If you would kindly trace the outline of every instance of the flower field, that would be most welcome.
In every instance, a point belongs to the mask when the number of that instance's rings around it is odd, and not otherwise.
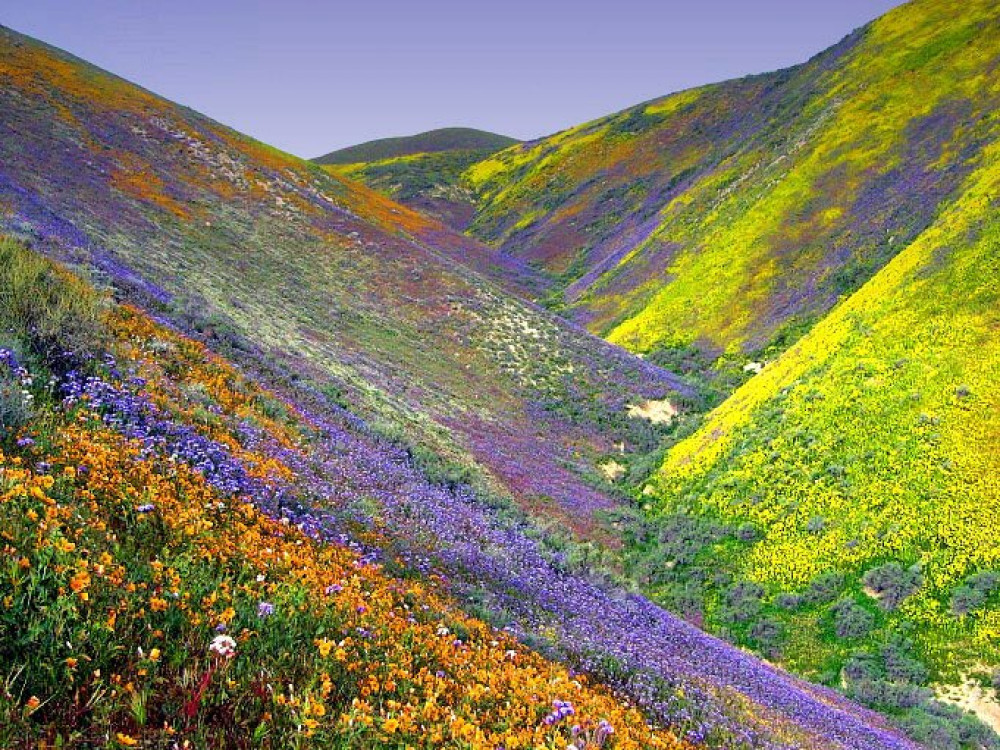
[[[256,386],[200,344],[155,324],[133,308],[114,308],[104,314],[109,353],[76,367],[48,369],[21,339],[4,352],[4,369],[33,395],[33,416],[6,440],[3,462],[5,546],[10,561],[2,579],[5,742],[17,746],[42,741],[158,744],[176,736],[197,743],[288,743],[292,737],[351,747],[681,747],[690,742],[714,747],[909,747],[875,717],[831,693],[816,690],[706,636],[641,599],[595,581],[558,550],[548,549],[524,518],[483,504],[469,488],[429,484],[405,452],[371,433],[357,416],[333,408],[322,418]],[[32,255],[5,245],[17,263]]]
[[[672,555],[652,545],[638,556],[647,576],[659,580],[662,601],[673,607],[702,558],[730,575],[698,586],[708,623],[737,641],[760,648],[816,680],[845,683],[855,694],[902,715],[920,705],[936,684],[960,684],[970,677],[990,690],[1000,662],[998,635],[1000,549],[995,529],[1000,500],[1000,408],[996,388],[1000,359],[996,334],[998,319],[997,249],[1000,244],[994,199],[1000,186],[1000,154],[994,145],[985,151],[981,168],[928,231],[786,353],[753,378],[710,416],[701,431],[672,449],[653,485],[655,524],[666,532],[680,511],[715,520],[728,530],[702,540],[675,571],[662,572]],[[938,738],[939,747],[960,747],[960,736]]]
[[[674,94],[542,139],[491,152],[436,151],[329,169],[280,152],[40,42],[0,26],[0,747],[248,747],[821,750],[993,750],[1000,747],[1000,483],[999,319],[1000,20],[990,0],[912,0],[799,67]]]

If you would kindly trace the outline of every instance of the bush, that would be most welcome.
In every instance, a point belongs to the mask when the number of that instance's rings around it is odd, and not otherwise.
[[[805,601],[810,604],[824,604],[833,601],[844,587],[845,579],[842,574],[831,571],[819,575],[812,581],[803,596]]]
[[[758,584],[750,582],[739,582],[728,591],[726,597],[726,608],[723,614],[726,619],[735,622],[746,622],[755,618],[760,611],[765,590]]]
[[[987,601],[1000,587],[1000,573],[991,570],[981,572],[967,578],[964,583],[953,591],[951,599],[951,609],[957,615],[964,615],[973,610],[984,606]]]
[[[891,636],[881,650],[881,654],[885,669],[885,674],[888,679],[893,681],[921,685],[926,683],[929,678],[929,673],[925,665],[912,656],[916,645],[908,638],[898,633]]]
[[[747,522],[740,525],[736,531],[736,535],[739,540],[745,542],[753,542],[759,539],[761,536],[760,532],[754,524],[749,522]]]
[[[837,637],[843,639],[855,639],[864,637],[871,631],[875,623],[874,615],[851,599],[843,599],[831,608],[834,618],[834,627]]]
[[[750,629],[748,634],[751,640],[755,642],[759,648],[769,655],[775,654],[784,637],[784,631],[782,625],[777,621],[770,619],[764,619],[755,623]]]
[[[101,299],[89,285],[66,270],[9,238],[0,239],[0,333],[9,334],[21,341],[50,367],[57,370],[74,365],[102,348]]]
[[[908,597],[917,591],[923,582],[923,577],[918,566],[914,566],[904,569],[899,563],[892,562],[885,565],[871,569],[864,574],[862,582],[876,594],[882,607],[890,611],[895,609]]]

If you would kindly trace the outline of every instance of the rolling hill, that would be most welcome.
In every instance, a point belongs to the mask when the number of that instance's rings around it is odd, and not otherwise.
[[[700,431],[672,449],[646,493],[653,521],[637,542],[640,572],[673,610],[689,607],[712,629],[763,651],[810,679],[842,685],[865,702],[902,713],[934,692],[978,709],[980,717],[999,729],[995,686],[1000,664],[996,627],[1000,604],[1000,551],[995,524],[1000,510],[1000,404],[996,388],[1000,362],[1000,221],[1000,151],[995,140],[935,221],[883,269],[710,415]],[[922,737],[934,747],[959,746],[957,734]]]
[[[472,165],[517,142],[513,139],[486,132],[464,128],[449,128],[402,138],[385,139],[343,149],[313,160],[335,172],[358,180],[399,202],[424,214],[437,218],[447,225],[459,231],[466,229],[474,214],[474,195],[462,182],[462,176]]]
[[[93,726],[66,684],[82,660],[105,665],[82,686],[103,697],[105,672],[139,689],[140,698],[108,702],[106,718],[126,738],[145,732],[149,695],[197,741],[222,741],[233,722],[280,745],[305,725],[356,748],[411,740],[487,748],[570,741],[546,711],[576,676],[591,733],[602,711],[623,729],[614,747],[825,748],[995,748],[1000,739],[948,702],[995,721],[1000,564],[994,537],[1000,440],[996,383],[1000,23],[994,3],[914,0],[797,68],[683,92],[485,158],[465,151],[369,152],[381,160],[326,168],[279,152],[61,52],[0,27],[0,227],[18,240],[0,242],[0,280],[22,307],[0,323],[0,458],[8,559],[2,666],[14,675],[16,654],[38,648],[30,694],[53,689],[52,705],[0,698],[0,725],[55,740],[68,718]],[[240,623],[240,641],[280,684],[293,684],[279,702],[241,666],[232,690],[191,702],[192,671],[230,664],[217,650],[198,662],[215,621]],[[288,657],[311,638],[321,658],[341,648],[357,675]],[[162,672],[147,656],[149,628],[174,639]],[[75,596],[69,609],[37,605],[61,586]],[[505,722],[489,691],[527,706]],[[35,624],[18,650],[3,651],[27,616]],[[440,222],[354,181],[354,177],[440,217]],[[38,635],[71,628],[66,652]],[[122,616],[126,659],[106,631]],[[528,300],[544,299],[574,321],[563,320]],[[166,573],[150,562],[160,548],[171,558]],[[731,397],[705,416],[704,409],[742,381]],[[699,629],[766,656],[765,663]],[[402,643],[414,644],[420,663],[406,661]],[[346,605],[322,602],[347,588]]]
[[[464,127],[438,129],[408,136],[379,139],[343,148],[313,159],[315,163],[323,165],[344,165],[386,160],[400,157],[434,153],[462,151],[490,154],[517,143],[516,139],[490,132]]]
[[[441,471],[456,476],[477,475],[502,494],[516,496],[524,507],[542,508],[582,534],[598,527],[594,513],[618,504],[597,466],[622,449],[650,450],[665,427],[629,416],[628,406],[670,398],[678,402],[689,389],[675,377],[583,332],[509,293],[535,276],[523,267],[366,188],[267,147],[57,51],[5,30],[0,33],[0,95],[4,115],[0,123],[0,224],[156,311],[230,349],[354,404],[387,432],[406,438],[431,455],[446,456]],[[544,453],[533,448],[540,439],[549,447]],[[493,284],[475,270],[503,280]]]
[[[996,70],[1000,53],[996,4],[987,1],[913,0],[858,31],[801,66],[673,94],[539,140],[513,146],[467,169],[459,185],[474,194],[476,210],[467,232],[543,271],[549,277],[547,302],[612,342],[671,361],[693,349],[710,362],[724,355],[745,362],[780,351],[867,280],[934,222],[936,215],[978,165],[984,148],[995,138]]]
[[[935,721],[934,694],[975,710],[983,720],[999,728],[1000,657],[994,640],[1000,576],[992,529],[1000,498],[994,477],[1000,455],[995,392],[997,151],[1000,128],[1000,16],[996,3],[914,0],[887,14],[801,66],[674,94],[536,141],[516,145],[470,167],[457,183],[474,194],[475,214],[466,231],[547,275],[547,303],[593,331],[672,369],[716,379],[720,395],[744,381],[693,436],[670,449],[653,481],[636,488],[641,510],[631,528],[632,574],[670,610],[815,680],[834,686],[896,717],[932,747],[959,747],[971,741],[963,729]]]

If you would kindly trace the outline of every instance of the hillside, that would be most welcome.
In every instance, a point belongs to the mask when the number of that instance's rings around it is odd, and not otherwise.
[[[477,130],[461,128],[448,128],[409,137],[379,140],[341,150],[313,160],[335,172],[358,180],[393,199],[424,214],[438,219],[448,226],[459,231],[465,230],[475,214],[474,195],[463,183],[462,175],[472,166],[502,149],[518,143],[513,139]]]
[[[406,156],[434,153],[461,151],[474,151],[490,154],[517,143],[516,139],[494,133],[471,128],[454,127],[433,130],[414,135],[379,139],[343,148],[313,159],[315,163],[323,165],[345,165],[379,161]]]
[[[673,377],[509,294],[535,277],[520,265],[354,183],[276,151],[55,50],[6,30],[0,32],[0,225],[190,331],[205,335],[217,346],[290,380],[306,382],[340,402],[353,404],[386,433],[408,440],[446,477],[474,479],[580,533],[605,535],[595,514],[618,504],[597,466],[622,450],[643,452],[655,447],[666,427],[629,416],[628,406],[668,398],[680,405],[689,388]],[[494,284],[475,270],[503,281]]]
[[[645,717],[560,667],[526,650],[509,635],[461,613],[444,587],[430,578],[400,577],[401,561],[379,562],[382,537],[373,527],[348,537],[350,501],[313,505],[332,474],[303,470],[311,451],[335,440],[342,452],[392,460],[391,448],[374,443],[349,424],[318,424],[295,407],[249,381],[198,344],[151,322],[135,309],[107,305],[85,284],[14,243],[0,239],[0,322],[4,328],[0,362],[0,511],[6,560],[0,579],[0,676],[0,743],[5,747],[75,746],[124,748],[137,746],[390,748],[414,741],[422,746],[481,747],[566,744],[572,735],[565,716],[546,722],[554,702],[571,701],[588,741],[613,731],[621,748],[685,748],[671,732],[648,729]],[[339,481],[363,482],[364,465],[343,463]],[[497,709],[496,694],[516,705]],[[380,501],[387,492],[369,487]]]
[[[1000,36],[997,4],[988,0],[914,0],[858,31],[801,66],[681,92],[563,132],[502,151],[465,172],[465,186],[476,194],[476,213],[468,232],[544,271],[549,277],[548,301],[596,333],[633,350],[656,354],[666,363],[695,354],[711,362],[723,354],[741,363],[776,354],[865,282],[928,227],[980,162],[984,147],[996,137]]]
[[[0,240],[0,469],[0,512],[7,560],[0,577],[0,675],[0,740],[6,746],[154,746],[170,741],[206,746],[390,748],[406,743],[422,747],[551,747],[684,748],[912,748],[871,714],[727,647],[651,605],[569,569],[564,554],[546,549],[537,530],[462,488],[430,482],[404,450],[372,432],[358,416],[298,387],[295,402],[248,379],[204,346],[152,321],[135,308],[112,304],[79,280],[12,241]],[[561,666],[522,647],[515,636],[562,660]],[[644,713],[611,696],[609,685]],[[462,613],[475,607],[489,622]]]
[[[6,565],[0,576],[0,745],[215,745],[504,748],[636,748],[993,750],[1000,738],[949,702],[1000,728],[1000,555],[992,531],[999,504],[1000,410],[997,395],[1000,11],[987,1],[914,0],[799,67],[677,94],[550,137],[493,153],[425,151],[326,167],[281,153],[70,56],[0,26],[0,230],[15,239],[0,239],[0,517]],[[565,700],[576,706],[582,730],[572,731]]]
[[[710,415],[698,433],[673,448],[645,494],[650,521],[634,542],[636,571],[666,605],[814,680],[841,686],[858,699],[903,717],[916,736],[935,748],[959,747],[961,730],[930,730],[915,713],[933,692],[976,708],[981,718],[1000,731],[1000,646],[1000,547],[996,542],[1000,497],[1000,400],[996,390],[1000,361],[1000,201],[1000,141],[994,138],[933,222],[860,289]],[[1000,121],[995,115],[981,125],[996,130]]]
[[[0,40],[0,192],[2,227],[34,248],[0,242],[0,299],[4,550],[0,652],[4,743],[135,746],[179,736],[194,743],[366,747],[564,746],[572,736],[565,700],[578,708],[584,746],[609,746],[600,718],[615,722],[614,747],[827,748],[913,748],[878,715],[750,657],[679,620],[600,571],[610,551],[575,538],[617,540],[607,517],[625,498],[596,468],[609,457],[652,450],[672,427],[632,415],[635,410],[684,406],[687,384],[514,297],[456,260],[505,276],[520,267],[365,188],[284,155],[37,42],[5,29]],[[60,259],[124,306],[32,254]]]

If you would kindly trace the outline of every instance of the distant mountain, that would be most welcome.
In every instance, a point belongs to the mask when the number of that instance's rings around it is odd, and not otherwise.
[[[453,127],[433,130],[414,135],[379,139],[343,148],[313,159],[315,163],[323,165],[340,165],[379,161],[410,155],[460,151],[475,151],[489,154],[518,143],[517,139],[473,128]]]
[[[503,149],[516,144],[516,140],[488,132],[465,128],[447,128],[408,137],[384,139],[340,150],[314,160],[340,174],[360,180],[387,196],[427,215],[435,217],[454,229],[464,230],[474,216],[474,193],[463,184],[462,175],[469,167]]]

